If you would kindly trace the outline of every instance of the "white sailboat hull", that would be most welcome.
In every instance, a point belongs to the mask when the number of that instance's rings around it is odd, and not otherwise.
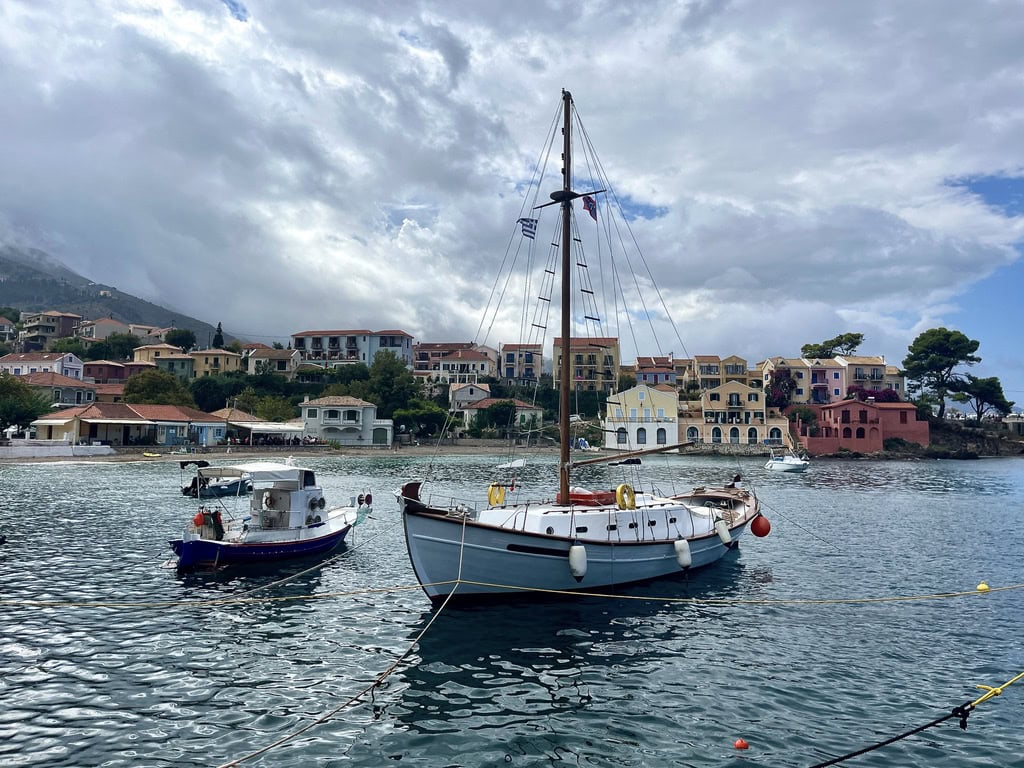
[[[756,503],[738,510],[729,529],[728,544],[713,527],[716,516],[692,520],[684,506],[673,502],[633,510],[550,507],[541,511],[539,504],[527,512],[514,507],[484,510],[468,514],[427,507],[400,497],[407,544],[414,571],[428,597],[437,604],[454,591],[456,599],[524,592],[593,591],[677,574],[714,563],[735,546],[750,520],[757,516]],[[603,536],[603,541],[583,535],[561,536],[528,530],[533,519],[558,526],[571,520],[577,529]],[[683,537],[664,530],[645,541],[627,541],[628,536],[655,530],[671,518],[686,528]],[[575,545],[583,547],[585,572],[577,578],[570,562],[570,548]],[[676,541],[686,540],[690,563],[681,566]],[[621,526],[624,540],[609,540],[607,522]],[[469,517],[493,517],[499,512],[507,524],[498,525]]]

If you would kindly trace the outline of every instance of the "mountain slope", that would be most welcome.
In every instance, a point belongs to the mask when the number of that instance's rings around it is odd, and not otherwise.
[[[25,311],[56,310],[80,315],[85,319],[97,319],[108,316],[126,323],[136,323],[161,327],[173,327],[192,330],[201,346],[206,344],[216,331],[213,325],[123,292],[109,286],[94,282],[74,272],[47,253],[34,249],[20,249],[4,244],[0,249],[0,306],[10,306]],[[225,332],[225,339],[230,342],[230,338]]]

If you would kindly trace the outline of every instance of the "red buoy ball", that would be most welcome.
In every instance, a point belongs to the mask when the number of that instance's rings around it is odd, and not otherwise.
[[[751,522],[750,529],[753,535],[760,538],[766,537],[771,532],[771,525],[767,518],[762,515],[756,518]]]
[[[194,524],[197,528],[203,526],[204,522],[204,516],[202,512],[197,512],[193,519]]]
[[[749,749],[749,743],[742,738],[738,738],[734,743],[734,748],[738,750],[744,750]]]

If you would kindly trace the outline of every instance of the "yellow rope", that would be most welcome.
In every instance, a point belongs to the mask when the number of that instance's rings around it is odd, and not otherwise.
[[[449,584],[463,584],[508,590],[567,596],[704,605],[763,605],[768,606],[873,604],[920,601],[968,597],[1022,589],[1024,583],[979,590],[940,593],[852,598],[784,598],[774,599],[714,598],[630,595],[593,592],[529,588],[514,585],[479,582],[462,579],[456,579],[426,584],[396,585],[385,587],[292,596],[237,596],[204,600],[162,601],[57,601],[0,599],[0,606],[32,608],[142,608],[199,607],[266,602],[282,602],[326,599],[360,595],[399,592]]]
[[[983,695],[969,704],[972,709],[981,703],[993,697],[1001,695],[1006,688],[1024,678],[1024,671],[1001,686],[996,687],[992,687],[984,685],[976,685],[977,688],[988,691]]]

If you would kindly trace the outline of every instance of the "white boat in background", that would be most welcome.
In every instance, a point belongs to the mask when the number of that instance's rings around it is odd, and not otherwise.
[[[792,452],[781,453],[777,454],[773,449],[769,459],[764,466],[767,469],[776,471],[791,472],[803,472],[809,467],[810,463],[806,457],[798,456]]]
[[[487,504],[454,500],[439,491],[437,502],[423,493],[424,481],[408,481],[397,492],[412,567],[427,596],[435,605],[447,599],[490,597],[529,592],[589,591],[673,575],[712,564],[737,545],[748,524],[755,535],[765,536],[771,528],[752,492],[739,486],[738,477],[719,488],[700,487],[679,495],[663,495],[638,478],[633,484],[622,482],[615,489],[594,491],[569,485],[572,470],[582,465],[613,460],[671,450],[676,444],[600,458],[571,461],[570,367],[562,365],[559,380],[559,413],[560,455],[556,471],[558,492],[531,501],[525,499],[512,462],[505,465],[506,478],[480,490]],[[584,269],[582,228],[574,224],[573,201],[583,197],[583,209],[597,222],[596,196],[607,189],[582,194],[572,190],[573,102],[570,93],[562,91],[561,159],[552,167],[561,168],[563,187],[549,196],[561,208],[556,239],[560,241],[561,280],[556,282],[554,268],[545,270],[561,291],[561,357],[568,362],[572,335],[570,283],[572,274]],[[537,219],[522,219],[524,237],[535,238]],[[587,168],[603,168],[597,158],[588,158]],[[582,284],[580,293],[593,294],[589,284]],[[558,141],[551,141],[552,151],[558,153]]]
[[[368,492],[352,498],[349,505],[329,508],[312,470],[289,463],[261,461],[229,466],[201,466],[196,470],[201,483],[203,478],[234,479],[248,478],[252,488],[251,495],[234,497],[239,507],[229,503],[231,497],[208,499],[186,526],[181,538],[168,542],[178,558],[177,569],[213,568],[235,564],[251,564],[287,558],[326,553],[341,543],[352,527],[370,512],[373,498]]]

